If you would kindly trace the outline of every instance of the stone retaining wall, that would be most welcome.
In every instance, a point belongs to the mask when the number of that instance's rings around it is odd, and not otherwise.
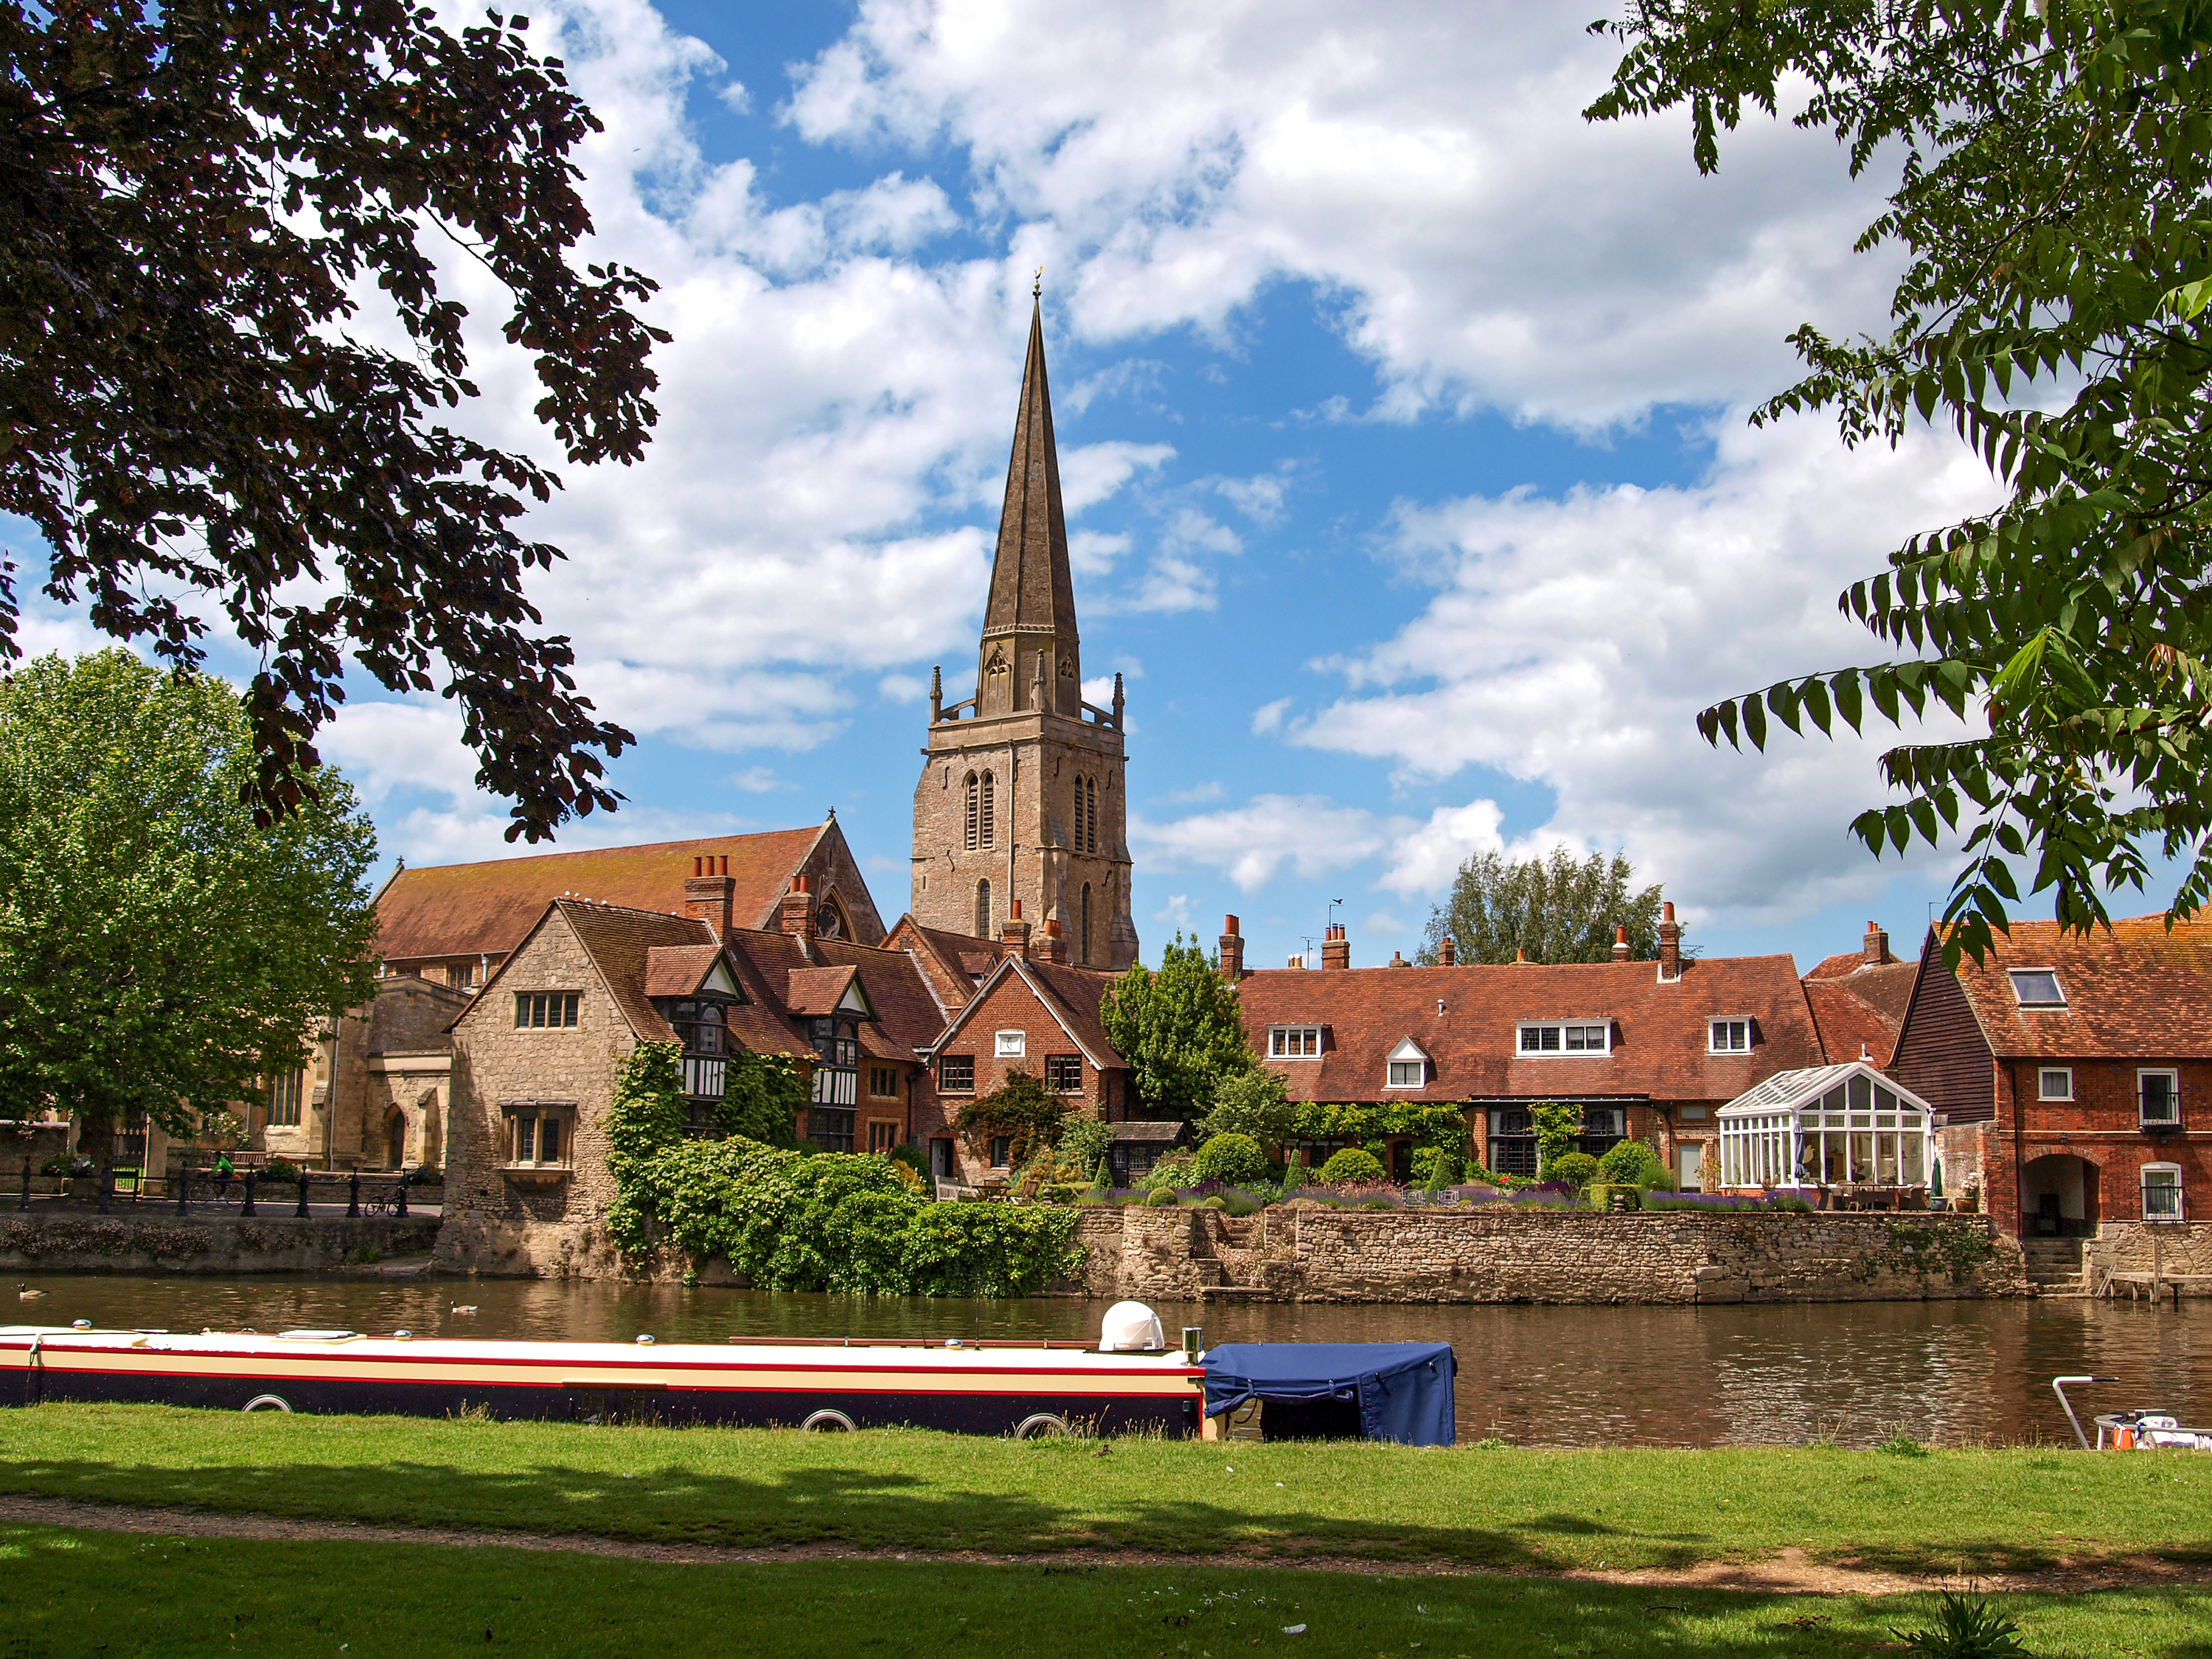
[[[2019,1249],[1982,1217],[1660,1212],[1620,1215],[1530,1209],[1378,1212],[1298,1208],[1234,1218],[1218,1212],[1134,1207],[1085,1210],[1077,1233],[1088,1255],[1077,1288],[1091,1296],[1170,1300],[1227,1287],[1252,1299],[1335,1302],[1661,1304],[1938,1299],[2029,1295]]]
[[[126,1214],[0,1216],[0,1271],[168,1273],[225,1274],[319,1271],[430,1250],[438,1233],[437,1217],[331,1218],[179,1217]]]
[[[2212,1295],[2212,1224],[2199,1222],[2147,1224],[2140,1221],[2104,1222],[2096,1238],[2084,1241],[2085,1288],[2094,1291],[2100,1286],[2106,1273],[2149,1273],[2155,1270],[2169,1277],[2185,1277],[2199,1282],[2179,1286],[2181,1295]]]

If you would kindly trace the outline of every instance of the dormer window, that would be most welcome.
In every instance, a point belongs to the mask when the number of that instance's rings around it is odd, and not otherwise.
[[[1401,1041],[1387,1056],[1386,1087],[1392,1089],[1424,1089],[1429,1082],[1429,1057],[1410,1037]]]
[[[1709,1052],[1714,1054],[1747,1054],[1752,1042],[1752,1023],[1747,1018],[1723,1018],[1709,1021]]]
[[[1269,1055],[1270,1059],[1318,1058],[1322,1051],[1322,1027],[1316,1025],[1278,1025],[1270,1027]]]
[[[2008,970],[2018,1006],[2024,1009],[2063,1009],[2068,1005],[2055,969],[2015,969]]]
[[[1518,1027],[1518,1052],[1524,1056],[1585,1055],[1609,1054],[1611,1026],[1610,1021],[1566,1021],[1563,1022],[1522,1022]]]

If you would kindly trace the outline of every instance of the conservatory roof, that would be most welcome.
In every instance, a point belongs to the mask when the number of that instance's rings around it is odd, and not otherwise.
[[[1926,1114],[1933,1110],[1928,1103],[1900,1086],[1869,1063],[1855,1061],[1778,1073],[1719,1109],[1723,1119],[1794,1110],[1811,1105],[1851,1078],[1862,1075],[1887,1091],[1893,1092],[1905,1105]]]

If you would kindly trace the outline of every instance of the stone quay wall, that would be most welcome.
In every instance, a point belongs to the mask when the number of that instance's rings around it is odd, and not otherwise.
[[[293,1218],[275,1216],[251,1218],[115,1213],[0,1217],[0,1271],[161,1273],[217,1275],[323,1271],[401,1255],[427,1254],[437,1239],[438,1217]]]
[[[2030,1295],[2020,1250],[1983,1216],[1663,1212],[1618,1214],[1530,1209],[1380,1212],[1294,1207],[1238,1218],[1214,1211],[1133,1207],[1085,1210],[1078,1226],[1085,1266],[1068,1289],[1096,1297],[1169,1300],[1225,1291],[1251,1300],[1370,1303],[1694,1304],[1944,1299]]]
[[[2212,1295],[2212,1223],[2118,1221],[2104,1222],[2096,1238],[2084,1241],[2085,1281],[2088,1289],[2097,1290],[2107,1273],[2150,1273],[2155,1271],[2169,1278],[2197,1281],[2180,1285],[2180,1294],[2193,1296]]]

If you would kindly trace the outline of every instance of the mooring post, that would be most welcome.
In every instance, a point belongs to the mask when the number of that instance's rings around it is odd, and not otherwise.
[[[22,1168],[18,1209],[21,1211],[28,1211],[31,1207],[32,1160],[27,1156]]]
[[[349,1176],[348,1218],[357,1218],[360,1215],[360,1183],[359,1174],[356,1170]]]
[[[2152,1287],[2152,1298],[2154,1309],[2159,1304],[2163,1290],[2163,1244],[2162,1237],[2154,1232],[2154,1275]]]
[[[295,1213],[295,1218],[304,1218],[309,1216],[309,1197],[310,1171],[303,1166],[298,1172],[298,1196]]]
[[[255,1197],[255,1185],[258,1172],[250,1167],[243,1175],[243,1200],[240,1212],[241,1217],[256,1215]]]

